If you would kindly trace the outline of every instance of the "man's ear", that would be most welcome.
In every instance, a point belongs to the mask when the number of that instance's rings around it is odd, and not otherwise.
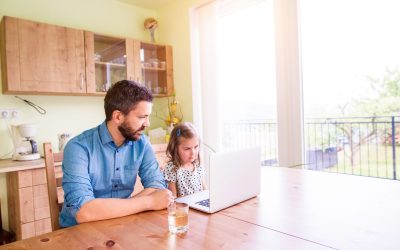
[[[114,110],[112,114],[112,119],[117,125],[118,123],[118,125],[123,123],[125,115],[120,111],[118,110]]]

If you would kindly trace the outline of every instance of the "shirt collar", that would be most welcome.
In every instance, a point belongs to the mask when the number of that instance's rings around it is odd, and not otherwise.
[[[105,121],[100,125],[99,132],[99,133],[102,144],[106,144],[112,142],[113,142],[113,140],[110,133],[109,132],[106,123],[106,121]]]
[[[106,121],[105,121],[100,125],[99,132],[102,144],[104,144],[103,145],[111,142],[115,143],[114,142],[108,129],[106,123]],[[133,145],[133,141],[128,141],[126,140],[123,145]]]

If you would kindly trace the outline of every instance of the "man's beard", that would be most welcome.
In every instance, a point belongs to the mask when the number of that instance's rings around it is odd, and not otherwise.
[[[135,130],[134,130],[125,122],[123,122],[119,127],[118,125],[118,129],[123,136],[124,136],[126,140],[135,141],[139,140],[141,135],[139,132],[143,131],[145,128],[146,127],[142,125],[139,129]]]

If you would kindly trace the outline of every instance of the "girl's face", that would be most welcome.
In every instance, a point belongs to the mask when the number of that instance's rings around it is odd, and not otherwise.
[[[183,165],[190,164],[196,160],[199,152],[199,141],[197,137],[189,138],[180,137],[180,143],[178,147],[178,153]]]

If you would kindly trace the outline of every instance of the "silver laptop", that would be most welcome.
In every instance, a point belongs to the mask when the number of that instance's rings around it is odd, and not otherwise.
[[[232,151],[228,152],[211,154],[209,164],[209,189],[190,195],[176,199],[177,202],[181,202],[188,203],[190,207],[208,213],[213,213],[256,196],[260,193],[260,187],[261,181],[260,177],[261,165],[261,149],[258,147]]]

